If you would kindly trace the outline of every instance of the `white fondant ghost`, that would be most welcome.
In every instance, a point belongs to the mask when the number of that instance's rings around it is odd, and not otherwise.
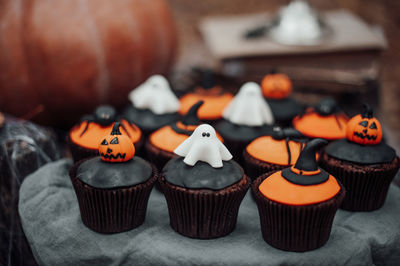
[[[150,109],[153,113],[158,114],[163,114],[177,112],[180,107],[180,103],[178,99],[172,91],[166,78],[160,75],[152,75],[148,80],[143,83],[137,88],[130,92],[129,97],[130,101],[132,102],[133,106],[139,109]]]
[[[242,86],[240,90],[234,98],[230,103],[225,109],[223,113],[223,117],[227,120],[235,124],[251,126],[261,126],[265,124],[270,125],[274,123],[274,119],[271,110],[269,106],[263,97],[260,86],[254,82],[247,82]]]
[[[203,161],[209,164],[214,168],[219,168],[223,166],[222,160],[227,161],[232,159],[232,155],[225,146],[221,142],[217,137],[215,129],[211,126],[207,124],[202,124],[195,129],[191,136],[178,146],[174,151],[178,156],[184,157],[184,163],[188,165],[193,166],[199,161]]]

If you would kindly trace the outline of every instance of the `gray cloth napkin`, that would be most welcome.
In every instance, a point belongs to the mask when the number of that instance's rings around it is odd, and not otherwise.
[[[44,265],[382,265],[400,265],[400,189],[392,184],[385,205],[378,211],[366,213],[353,213],[339,210],[336,215],[330,238],[326,245],[314,251],[299,253],[280,251],[270,246],[262,239],[257,208],[249,192],[241,204],[236,230],[228,236],[212,240],[197,240],[181,236],[170,228],[167,206],[163,195],[157,190],[153,189],[148,206],[147,216],[144,224],[138,228],[124,233],[108,235],[96,233],[85,227],[81,220],[77,200],[67,172],[71,166],[71,161],[65,159],[48,164],[26,178],[20,189],[19,211],[24,231],[39,264]]]

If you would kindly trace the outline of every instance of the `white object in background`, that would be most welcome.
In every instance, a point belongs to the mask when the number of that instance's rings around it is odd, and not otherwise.
[[[223,113],[223,118],[235,124],[250,126],[261,126],[265,124],[270,125],[274,123],[273,115],[269,106],[263,97],[260,86],[254,82],[247,82],[241,87],[239,91],[234,98],[230,103],[225,109]]]
[[[296,0],[290,3],[279,11],[278,19],[278,23],[269,30],[269,36],[276,41],[283,44],[294,45],[315,45],[321,42],[322,38],[327,34],[327,29],[322,22],[322,21],[316,11],[312,9],[306,1]]]
[[[223,160],[228,161],[232,159],[232,155],[229,151],[224,145],[217,137],[215,129],[211,126],[207,124],[202,124],[195,129],[192,135],[183,142],[174,150],[174,153],[184,158],[183,162],[188,165],[193,166],[199,161],[206,162],[214,168],[219,168],[223,166]]]
[[[142,109],[150,109],[154,113],[159,115],[164,114],[177,112],[180,107],[180,103],[178,99],[172,91],[168,82],[166,78],[160,75],[154,75],[135,89],[130,92],[129,98],[135,108]]]

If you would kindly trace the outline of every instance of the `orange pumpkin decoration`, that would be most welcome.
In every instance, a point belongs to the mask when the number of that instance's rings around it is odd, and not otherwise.
[[[119,128],[122,124],[120,122],[116,122],[113,127],[112,131],[110,135],[105,137],[99,146],[99,153],[102,160],[108,162],[123,162],[128,161],[132,159],[135,153],[135,148],[131,140],[126,136],[121,134]]]
[[[379,120],[374,117],[372,108],[368,105],[364,104],[364,110],[363,114],[359,114],[350,119],[346,127],[346,138],[350,141],[360,144],[365,145],[375,145],[380,143],[382,139],[382,128]]]
[[[279,73],[275,74],[269,74],[264,77],[261,83],[262,91],[265,98],[276,99],[282,99],[287,98],[291,94],[292,88],[292,83],[290,79],[287,75]]]
[[[45,0],[22,1],[4,0],[1,5],[0,54],[0,106],[3,111],[18,116],[24,115],[42,107],[44,111],[36,119],[43,123],[68,127],[83,114],[91,111],[99,104],[107,103],[116,106],[121,106],[126,103],[127,93],[155,73],[166,74],[171,65],[176,48],[176,35],[167,0],[152,0],[151,3],[135,0],[59,0],[55,1]]]

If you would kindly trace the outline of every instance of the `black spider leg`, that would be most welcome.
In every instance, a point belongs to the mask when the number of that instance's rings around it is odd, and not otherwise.
[[[338,123],[339,129],[342,129],[342,126],[339,120],[339,114],[335,113],[334,115],[337,125]]]
[[[94,122],[94,118],[92,117],[86,117],[84,121],[82,122],[86,122],[86,125],[83,131],[81,132],[80,136],[81,138],[88,129],[90,123],[93,122]]]
[[[122,121],[121,122],[121,126],[124,130],[128,136],[130,138],[131,138],[131,134],[130,136],[129,132],[124,125]]]
[[[288,165],[292,164],[291,163],[291,153],[289,145],[289,141],[290,141],[289,137],[286,137],[285,140],[286,146],[288,157]]]

